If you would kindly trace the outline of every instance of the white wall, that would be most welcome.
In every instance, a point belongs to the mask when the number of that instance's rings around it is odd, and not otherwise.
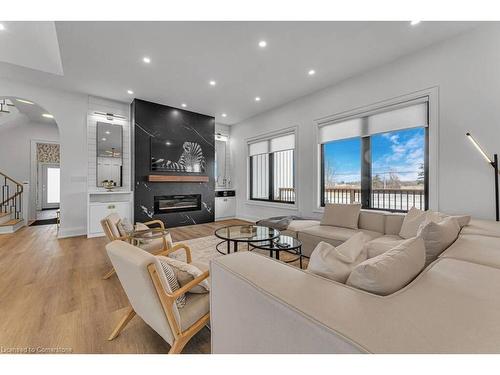
[[[500,152],[500,112],[498,104],[500,100],[500,25],[487,25],[393,62],[382,67],[353,78],[260,115],[233,126],[231,130],[232,144],[235,151],[233,172],[237,193],[237,216],[252,219],[275,215],[300,214],[306,216],[319,216],[313,192],[317,173],[313,167],[317,149],[314,128],[316,119],[350,110],[431,87],[437,86],[439,91],[438,191],[436,192],[438,209],[450,213],[469,213],[476,217],[494,219],[493,170],[471,146],[464,135],[469,130],[489,153]],[[247,192],[246,139],[261,134],[293,126],[298,126],[297,173],[297,183],[299,190],[298,207],[297,211],[247,204]],[[321,79],[320,71],[313,79]]]
[[[0,170],[18,182],[28,182],[30,187],[29,190],[29,198],[30,206],[28,211],[29,219],[35,219],[36,199],[36,174],[31,174],[31,162],[32,155],[31,144],[31,140],[55,142],[59,142],[59,132],[57,126],[49,123],[31,122],[29,118],[22,114],[18,114],[12,119],[0,126],[0,138],[1,142],[0,151]]]
[[[63,237],[82,234],[86,233],[86,192],[87,162],[86,127],[88,100],[86,95],[77,94],[31,85],[21,82],[17,82],[4,78],[0,78],[0,96],[17,97],[26,99],[35,102],[53,115],[55,120],[58,125],[61,148],[61,226],[58,236]],[[15,163],[14,159],[8,158],[7,163]]]

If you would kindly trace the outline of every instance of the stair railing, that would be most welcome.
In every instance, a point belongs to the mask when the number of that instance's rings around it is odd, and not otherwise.
[[[0,207],[0,212],[5,213],[9,213],[14,215],[13,219],[22,219],[22,205],[23,185],[17,181],[13,179],[1,172],[0,173],[1,192]]]

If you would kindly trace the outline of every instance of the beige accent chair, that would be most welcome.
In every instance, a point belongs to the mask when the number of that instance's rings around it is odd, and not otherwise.
[[[205,272],[173,293],[162,271],[158,258],[151,254],[123,241],[114,241],[106,245],[107,252],[131,305],[112,333],[108,340],[112,340],[116,338],[132,318],[137,314],[166,341],[172,346],[168,354],[179,354],[192,337],[204,327],[210,321],[209,306],[209,293],[201,294],[189,293],[189,291],[209,276],[209,271]],[[167,256],[176,250],[183,249],[186,253],[187,263],[191,263],[191,255],[190,248],[182,243],[175,246],[158,255]],[[184,307],[178,309],[175,300],[183,294],[186,294],[186,303]]]
[[[110,242],[117,240],[128,241],[129,239],[124,234],[120,232],[119,224],[123,219],[116,213],[112,213],[101,220],[101,225],[106,236]],[[168,249],[172,248],[173,244],[170,234],[169,234],[161,238],[152,239],[147,242],[137,245],[142,249],[153,254],[157,254]],[[143,223],[141,223],[149,227],[156,225],[160,228],[165,229],[164,223],[160,220],[155,220]],[[115,272],[114,268],[111,268],[103,277],[104,280],[109,279]]]

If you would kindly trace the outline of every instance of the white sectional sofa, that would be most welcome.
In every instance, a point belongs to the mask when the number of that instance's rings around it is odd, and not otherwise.
[[[456,241],[404,288],[388,296],[374,295],[310,273],[258,254],[248,252],[233,254],[215,259],[211,264],[211,321],[213,353],[500,353],[500,223],[473,219],[468,226],[464,227]],[[372,232],[377,244],[399,241],[396,222],[402,222],[401,215],[361,212],[359,230]],[[316,224],[298,229],[294,234],[311,246],[317,241],[324,240],[334,244],[342,239],[344,231],[325,231]],[[384,221],[383,232],[381,222],[381,215]]]

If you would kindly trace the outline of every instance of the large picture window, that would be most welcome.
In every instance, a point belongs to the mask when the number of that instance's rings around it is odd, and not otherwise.
[[[249,198],[253,200],[286,203],[295,203],[295,187],[294,158],[295,138],[295,134],[287,134],[251,143],[249,143],[249,167],[250,191]]]
[[[321,157],[321,206],[330,203],[349,203],[360,202],[363,208],[368,208],[395,211],[406,211],[413,207],[428,209],[428,103],[426,97],[413,102],[396,106],[364,116],[330,124],[320,127]]]

